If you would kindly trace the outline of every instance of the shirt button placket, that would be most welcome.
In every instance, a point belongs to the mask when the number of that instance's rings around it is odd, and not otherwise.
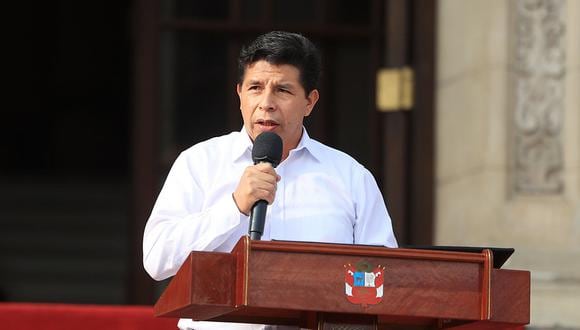
[[[284,215],[285,203],[284,188],[285,184],[284,173],[284,165],[282,164],[275,169],[282,179],[277,183],[276,200],[276,206],[272,215],[271,233],[271,237],[276,239],[280,239],[283,235],[283,227]]]

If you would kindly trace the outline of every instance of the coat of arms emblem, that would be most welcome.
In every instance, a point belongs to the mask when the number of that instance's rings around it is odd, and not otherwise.
[[[360,261],[353,266],[350,264],[344,265],[345,269],[345,293],[348,301],[354,304],[359,304],[366,308],[369,305],[374,305],[380,303],[383,298],[383,293],[384,273],[385,267],[380,265],[374,266],[365,261]]]

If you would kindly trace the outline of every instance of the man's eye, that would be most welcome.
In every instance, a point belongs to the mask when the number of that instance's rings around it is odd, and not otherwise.
[[[255,90],[259,89],[259,86],[255,85],[250,86],[248,89],[251,90]]]

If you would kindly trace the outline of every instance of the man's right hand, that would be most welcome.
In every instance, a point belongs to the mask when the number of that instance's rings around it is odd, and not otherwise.
[[[264,200],[268,202],[268,204],[272,204],[274,200],[276,191],[277,183],[280,179],[271,164],[267,163],[261,163],[247,167],[243,173],[236,189],[233,194],[234,200],[240,212],[248,216],[252,207],[258,200]]]

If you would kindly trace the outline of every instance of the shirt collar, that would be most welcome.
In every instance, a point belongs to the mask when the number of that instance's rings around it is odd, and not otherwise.
[[[232,158],[233,162],[241,161],[249,159],[251,160],[251,153],[253,142],[243,126],[239,133],[239,137],[236,141],[234,146],[232,150]],[[318,161],[322,160],[321,159],[321,150],[319,145],[314,140],[310,138],[307,132],[306,128],[303,127],[303,133],[299,143],[296,148],[290,151],[291,154],[299,151],[304,150],[308,152],[312,157]]]
[[[296,148],[290,151],[291,154],[298,151],[303,150],[307,151],[315,160],[320,161],[321,159],[321,150],[319,145],[314,140],[310,138],[307,132],[306,128],[303,127],[303,133],[301,138]]]
[[[253,143],[245,128],[246,127],[242,127],[238,135],[238,137],[235,141],[232,150],[232,162],[244,161],[248,159],[251,161],[251,152]]]

